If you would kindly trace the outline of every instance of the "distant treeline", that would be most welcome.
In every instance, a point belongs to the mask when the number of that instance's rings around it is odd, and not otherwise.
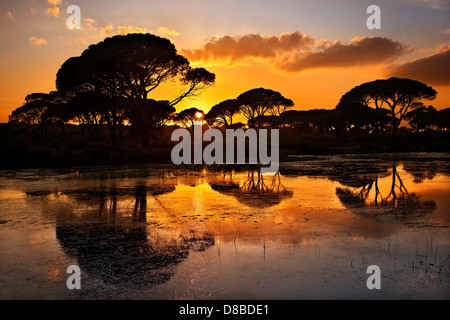
[[[188,60],[179,54],[169,40],[149,34],[131,34],[124,36],[114,36],[89,47],[78,57],[69,58],[57,72],[56,91],[48,93],[33,93],[26,96],[24,104],[12,112],[9,123],[1,126],[2,148],[6,155],[2,161],[3,167],[88,165],[95,164],[118,164],[150,162],[170,162],[171,132],[177,127],[190,128],[195,121],[202,120],[206,127],[223,128],[280,128],[282,155],[308,153],[403,151],[448,151],[448,132],[450,124],[450,109],[437,110],[432,106],[426,106],[423,101],[435,99],[437,92],[426,84],[414,80],[394,78],[363,83],[344,94],[334,109],[296,110],[292,100],[273,90],[262,88],[253,89],[213,106],[206,114],[197,108],[189,108],[177,113],[175,107],[181,101],[197,95],[215,83],[215,75],[203,68],[192,68]],[[169,81],[178,81],[183,89],[171,100],[154,100],[150,98],[153,90]],[[246,119],[246,123],[236,122],[238,116]]]

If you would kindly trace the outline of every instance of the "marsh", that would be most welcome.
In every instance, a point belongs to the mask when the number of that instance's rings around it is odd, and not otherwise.
[[[338,156],[299,156],[280,164],[280,171],[274,175],[261,175],[257,168],[231,167],[158,165],[125,167],[86,167],[80,168],[0,171],[0,299],[322,299],[450,299],[450,155],[437,153]],[[81,290],[70,290],[66,287],[67,269],[72,264],[81,268]],[[381,290],[368,290],[366,268],[375,264],[381,269]]]

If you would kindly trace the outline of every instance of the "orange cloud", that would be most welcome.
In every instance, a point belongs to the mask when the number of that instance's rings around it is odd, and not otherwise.
[[[61,4],[62,2],[62,0],[47,0],[47,2],[49,5],[56,6]]]
[[[162,35],[163,36],[174,37],[178,37],[180,34],[181,33],[176,30],[165,27],[158,27],[157,32],[157,33]]]
[[[116,31],[114,31],[114,27],[111,23],[109,25],[101,27],[100,32],[102,36],[110,37],[116,35],[124,35],[134,33],[151,33],[151,31],[145,28],[138,27],[129,25],[130,26],[121,26],[117,27]],[[96,20],[92,21],[91,26],[93,29],[93,23],[94,25],[95,21]]]
[[[298,32],[292,33],[285,33],[279,36],[262,36],[258,34],[250,34],[239,37],[228,36],[212,38],[199,49],[191,50],[182,50],[183,55],[193,61],[209,61],[216,60],[221,61],[236,62],[248,58],[273,58],[280,54],[280,53],[294,51],[306,48],[315,43],[310,35],[303,35]]]
[[[279,69],[291,72],[295,72],[309,69],[327,67],[337,68],[338,67],[349,67],[366,65],[370,65],[388,62],[402,55],[408,50],[405,46],[398,42],[387,38],[377,37],[354,38],[350,44],[344,44],[339,41],[327,46],[323,50],[297,54],[293,56],[286,57],[276,64]]]
[[[308,69],[327,67],[337,68],[342,67],[349,67],[389,62],[402,55],[410,49],[398,42],[387,38],[377,37],[369,37],[355,38],[349,43],[343,43],[339,41],[331,42],[325,39],[315,40],[309,35],[304,35],[298,32],[284,33],[278,37],[274,36],[262,36],[258,34],[250,34],[239,37],[225,36],[211,39],[200,48],[192,50],[182,50],[182,54],[192,61],[213,62],[223,62],[233,65],[245,59],[258,58],[267,60],[280,70],[291,72],[296,72]]]
[[[394,68],[390,73],[392,76],[412,78],[429,84],[446,86],[450,85],[450,46],[443,46],[438,49],[437,53],[434,54],[427,57],[404,63]]]
[[[51,8],[47,8],[46,13],[49,15],[51,15],[55,17],[58,17],[60,13],[60,9],[57,7],[53,7]]]
[[[83,20],[84,22],[83,27],[84,27],[90,30],[97,31],[98,31],[97,22],[97,20],[92,18],[84,18]]]
[[[86,23],[87,24],[90,26],[94,25],[97,21],[95,19],[91,18],[85,18],[84,20]]]
[[[40,47],[39,46],[47,44],[47,40],[43,38],[39,38],[32,36],[29,37],[29,42],[34,46]]]
[[[126,26],[118,26],[115,31],[115,28],[113,24],[109,24],[100,28],[100,32],[102,36],[111,37],[115,35],[123,35],[137,33],[154,33],[152,30],[140,27],[130,25]],[[179,36],[181,34],[177,31],[166,27],[159,27],[156,32],[158,34],[161,36],[170,38]],[[87,18],[85,21],[90,29],[95,30],[96,20]]]
[[[149,31],[147,29],[139,27],[131,26],[119,26],[117,29],[117,34],[124,35],[132,33],[148,33]]]
[[[101,31],[100,31],[102,36],[104,36],[109,37],[114,35],[113,30],[114,28],[112,24],[106,26],[102,26]]]

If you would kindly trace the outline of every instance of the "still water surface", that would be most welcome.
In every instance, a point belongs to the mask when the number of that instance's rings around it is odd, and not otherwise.
[[[0,171],[0,299],[311,299],[450,299],[450,158],[449,154],[413,154],[379,155],[298,157],[292,162],[281,164],[279,175],[261,177],[256,170],[241,168],[182,168],[174,166],[116,167],[7,171]],[[81,290],[68,290],[66,268],[74,264],[81,267]],[[366,268],[377,264],[381,269],[381,290],[368,290]]]

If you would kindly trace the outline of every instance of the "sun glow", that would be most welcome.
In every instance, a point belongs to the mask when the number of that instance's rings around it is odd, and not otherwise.
[[[203,117],[203,113],[201,112],[196,112],[195,116],[199,119]]]

